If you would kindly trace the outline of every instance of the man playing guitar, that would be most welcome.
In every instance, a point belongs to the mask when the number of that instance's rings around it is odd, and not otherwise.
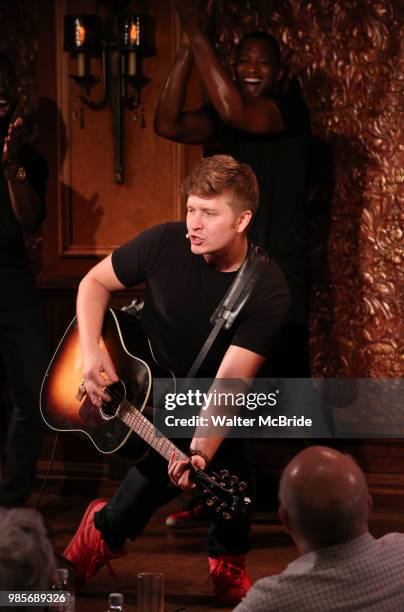
[[[184,183],[182,190],[187,199],[187,223],[168,223],[151,228],[118,249],[93,268],[81,282],[78,295],[77,312],[86,391],[92,403],[98,407],[109,398],[106,386],[119,380],[110,356],[99,345],[103,322],[112,292],[146,281],[145,304],[141,314],[141,323],[158,355],[158,361],[179,376],[185,376],[210,331],[210,317],[232,283],[247,254],[247,228],[258,205],[258,189],[255,177],[250,168],[229,156],[219,155],[201,160]],[[246,470],[242,440],[226,438],[220,433],[213,437],[193,437],[190,446],[190,459],[186,461],[171,455],[167,474],[166,464],[154,453],[139,465],[131,469],[111,501],[95,500],[90,504],[74,537],[65,550],[65,556],[76,564],[78,581],[82,584],[111,559],[123,555],[126,537],[134,540],[147,523],[153,512],[183,490],[194,486],[190,478],[190,463],[203,470],[211,463]],[[232,379],[253,379],[270,354],[272,343],[288,307],[289,293],[282,273],[275,263],[269,261],[258,284],[230,330],[221,331],[198,373],[199,376]],[[245,595],[251,583],[245,568],[245,558],[248,548],[250,517],[246,515],[228,521],[218,518],[212,521],[209,533],[208,552],[217,605],[233,606]]]

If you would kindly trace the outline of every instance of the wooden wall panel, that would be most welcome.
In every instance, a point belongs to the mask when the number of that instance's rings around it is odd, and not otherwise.
[[[47,135],[48,153],[56,154],[59,177],[50,194],[50,205],[53,213],[44,229],[45,249],[43,279],[67,276],[82,276],[97,259],[152,225],[181,217],[181,204],[178,191],[183,175],[183,150],[179,146],[157,137],[153,130],[154,111],[163,81],[168,72],[177,43],[178,33],[177,22],[169,3],[149,2],[146,9],[156,20],[156,56],[143,60],[144,71],[151,80],[142,93],[145,127],[141,127],[131,111],[125,110],[125,153],[126,179],[124,185],[117,185],[114,180],[112,126],[109,107],[96,112],[84,106],[82,123],[78,118],[80,114],[79,88],[67,77],[76,71],[75,63],[63,50],[63,15],[67,13],[96,13],[96,2],[91,0],[68,0],[54,3],[51,20],[47,13],[41,22],[42,35],[53,31],[56,79],[53,91],[47,91],[46,105],[57,136]],[[141,3],[132,2],[134,12],[142,10]],[[93,60],[93,71],[97,72],[97,61]],[[49,84],[43,80],[42,85],[49,90]],[[94,97],[100,93],[96,87]]]

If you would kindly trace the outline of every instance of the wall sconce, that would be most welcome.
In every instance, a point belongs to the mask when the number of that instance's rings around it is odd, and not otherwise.
[[[124,184],[123,140],[124,132],[124,107],[135,110],[139,107],[142,88],[150,81],[142,72],[142,58],[155,55],[154,36],[154,20],[146,14],[124,16],[120,8],[111,8],[107,17],[102,19],[96,15],[65,15],[64,20],[64,50],[77,59],[77,75],[70,75],[82,90],[81,100],[89,109],[100,110],[109,103],[111,108],[114,149],[115,181],[119,184]],[[91,89],[101,81],[91,74],[90,60],[101,56],[102,64],[102,94],[99,100],[91,100],[90,95]],[[115,3],[109,3],[113,7]]]

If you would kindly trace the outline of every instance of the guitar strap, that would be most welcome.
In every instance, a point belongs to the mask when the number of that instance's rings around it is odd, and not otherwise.
[[[268,256],[263,249],[251,243],[248,250],[247,255],[232,284],[211,317],[210,321],[214,326],[187,374],[186,378],[193,378],[198,371],[213,343],[222,328],[229,330],[248,300],[257,282],[260,278],[269,260]]]

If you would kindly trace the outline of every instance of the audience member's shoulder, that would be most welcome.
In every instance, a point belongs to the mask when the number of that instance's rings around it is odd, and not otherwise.
[[[278,576],[273,577],[265,577],[256,581],[245,597],[236,608],[234,612],[263,612],[269,609],[269,599],[272,587],[277,583]]]
[[[270,589],[275,588],[279,583],[281,577],[281,573],[280,575],[271,576],[267,576],[259,579],[254,583],[254,588],[257,593],[269,593]]]
[[[381,549],[386,548],[384,549],[391,548],[398,548],[404,551],[404,534],[396,532],[391,532],[379,538],[377,541]]]
[[[283,612],[290,611],[286,602],[284,606],[285,598],[289,592],[289,584],[283,580],[281,573],[280,575],[264,577],[256,581],[253,586],[249,591],[246,596],[235,610],[235,612],[266,612],[269,610],[275,610]]]

